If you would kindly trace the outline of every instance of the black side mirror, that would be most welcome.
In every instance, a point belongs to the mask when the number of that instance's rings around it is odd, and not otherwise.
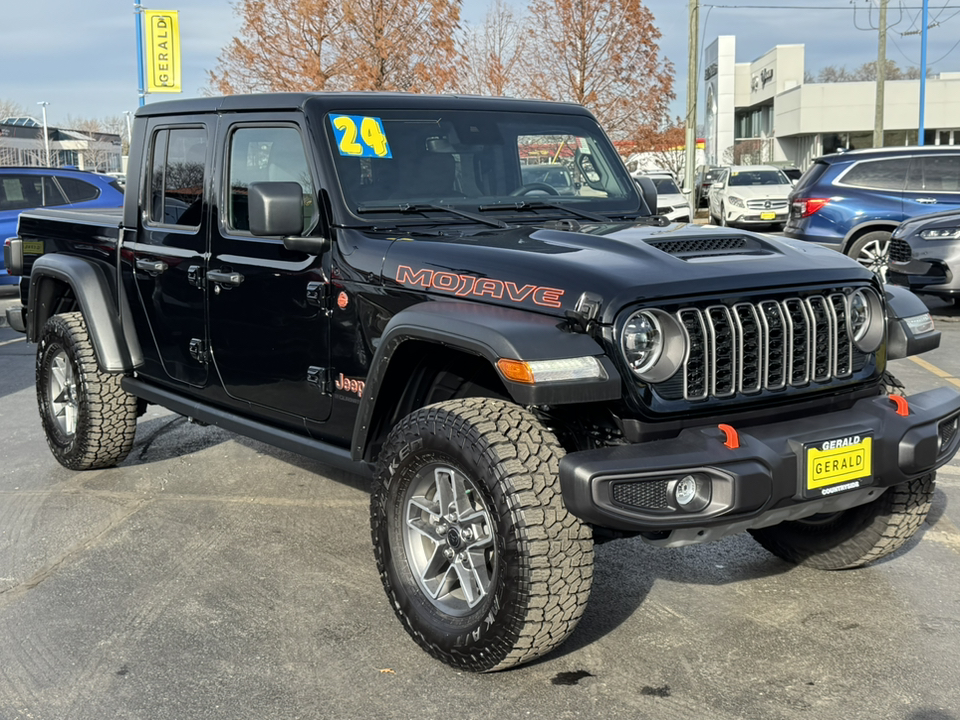
[[[251,233],[256,236],[281,236],[300,235],[303,231],[303,190],[298,182],[263,182],[251,184],[248,189],[249,224]]]

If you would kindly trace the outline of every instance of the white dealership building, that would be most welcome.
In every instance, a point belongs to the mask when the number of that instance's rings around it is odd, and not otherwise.
[[[804,170],[815,157],[841,149],[873,147],[876,94],[876,82],[805,83],[804,45],[778,45],[752,62],[736,62],[736,36],[721,36],[705,49],[704,71],[706,111],[705,133],[707,161],[714,164],[736,164],[763,163],[792,164]],[[960,144],[960,71],[927,78],[924,144]],[[884,95],[884,146],[916,145],[918,137],[920,80],[886,81]]]

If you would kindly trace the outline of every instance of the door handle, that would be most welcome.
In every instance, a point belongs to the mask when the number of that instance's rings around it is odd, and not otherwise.
[[[937,204],[937,198],[917,198],[916,201],[923,204]]]
[[[169,269],[167,265],[164,261],[154,260],[139,259],[135,262],[137,269],[142,270],[152,275],[157,275]]]
[[[215,284],[234,287],[238,286],[243,282],[244,276],[237,272],[231,272],[220,270],[215,271],[211,270],[206,273],[207,279]]]

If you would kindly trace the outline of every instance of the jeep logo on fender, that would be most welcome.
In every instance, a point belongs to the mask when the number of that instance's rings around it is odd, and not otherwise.
[[[513,282],[490,278],[483,278],[446,272],[436,272],[428,269],[414,270],[408,266],[398,265],[395,281],[401,284],[412,285],[444,291],[460,297],[489,297],[495,299],[506,298],[513,302],[519,303],[529,299],[539,306],[558,308],[562,307],[561,299],[565,290],[555,288],[527,285],[519,286]]]

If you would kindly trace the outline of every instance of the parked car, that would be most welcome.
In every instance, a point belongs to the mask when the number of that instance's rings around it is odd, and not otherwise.
[[[889,267],[886,278],[889,283],[906,286],[918,292],[929,294],[956,301],[960,300],[960,210],[950,210],[914,218],[904,222],[892,232],[889,249]]]
[[[815,242],[847,254],[883,276],[889,263],[889,241],[892,233],[903,220],[960,206],[960,146],[925,146],[857,150],[828,155],[817,159],[805,173],[792,192],[790,216],[784,232],[787,237]]]
[[[663,173],[648,173],[644,175],[652,181],[657,191],[657,205],[656,214],[663,216],[674,222],[691,222],[691,209],[687,198],[679,188],[672,174],[665,172]]]
[[[710,188],[713,183],[721,173],[724,168],[723,166],[702,165],[697,168],[695,179],[694,196],[697,209],[698,208],[706,207],[708,202],[708,195]]]
[[[521,167],[521,173],[524,185],[545,184],[555,189],[559,195],[570,196],[577,195],[581,184],[575,182],[572,173],[564,164],[551,164],[528,165]]]
[[[786,175],[778,168],[767,165],[750,165],[746,166],[734,166],[727,169],[714,182],[709,193],[709,214],[713,221],[722,226],[738,226],[764,224],[773,224],[781,226],[786,222],[788,213],[788,196],[793,187]]]
[[[123,192],[116,180],[104,175],[69,169],[29,167],[0,167],[0,244],[6,238],[16,235],[18,219],[21,211],[40,207],[61,206],[101,208],[123,206]],[[0,285],[16,284],[20,279],[10,275],[0,257]]]

